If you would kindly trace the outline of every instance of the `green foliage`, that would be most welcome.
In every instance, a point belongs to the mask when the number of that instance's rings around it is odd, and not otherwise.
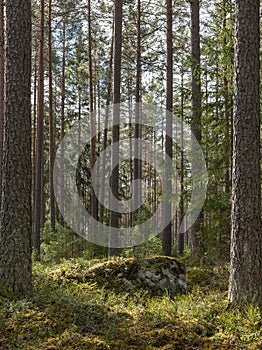
[[[229,309],[226,292],[212,283],[216,280],[211,278],[209,286],[202,287],[196,277],[194,283],[191,277],[191,290],[188,294],[172,299],[167,295],[153,299],[147,292],[140,291],[130,295],[123,293],[117,293],[97,286],[94,282],[90,283],[82,282],[76,279],[60,279],[62,270],[65,276],[81,270],[86,271],[99,261],[79,259],[72,261],[65,261],[55,266],[47,266],[35,262],[33,271],[34,291],[34,296],[29,299],[18,299],[6,292],[0,292],[0,349],[12,350],[16,348],[30,350],[63,350],[88,349],[95,350],[120,349],[146,350],[163,349],[207,349],[260,349],[262,333],[261,328],[261,314],[259,309],[254,307],[248,307],[242,310]],[[217,279],[225,279],[224,273],[226,269],[218,268],[211,270]],[[211,271],[196,269],[197,275],[210,276]]]
[[[48,221],[43,228],[41,237],[42,241],[41,246],[41,260],[44,262],[50,262],[55,263],[65,259],[75,258],[80,257],[84,257],[87,259],[91,259],[95,257],[103,257],[106,255],[106,251],[104,247],[99,247],[87,241],[81,237],[77,235],[70,229],[62,226],[58,224],[56,226],[56,232],[53,232]]]
[[[160,255],[162,251],[162,242],[160,238],[158,237],[154,237],[145,243],[141,245],[130,248],[125,249],[124,252],[124,256],[127,257],[147,257],[155,255]]]

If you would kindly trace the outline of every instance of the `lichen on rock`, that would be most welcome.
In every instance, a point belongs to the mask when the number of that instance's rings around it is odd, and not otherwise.
[[[185,266],[176,259],[174,258],[163,256],[156,256],[149,258],[135,258],[118,260],[113,260],[95,265],[86,272],[85,277],[85,281],[91,281],[103,286],[107,289],[113,289],[122,292],[131,292],[141,289],[148,291],[149,294],[155,296],[161,295],[167,292],[172,298],[176,295],[186,293]]]

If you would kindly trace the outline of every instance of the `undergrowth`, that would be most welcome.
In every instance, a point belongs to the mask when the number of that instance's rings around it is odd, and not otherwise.
[[[139,290],[132,294],[117,293],[112,290],[96,285],[95,280],[87,283],[77,279],[73,280],[65,277],[74,271],[78,273],[91,267],[96,261],[74,260],[76,261],[65,261],[55,266],[46,266],[35,262],[33,275],[34,287],[34,296],[27,299],[19,299],[2,289],[0,291],[0,349],[7,350],[19,349],[34,350],[79,350],[83,349],[96,350],[116,349],[123,350],[184,349],[262,349],[261,317],[259,309],[252,306],[241,311],[228,308],[226,286],[228,277],[226,268],[213,268],[209,270],[198,268],[190,268],[188,274],[189,290],[187,295],[183,295],[172,299],[167,294],[161,297],[153,298],[145,291]]]

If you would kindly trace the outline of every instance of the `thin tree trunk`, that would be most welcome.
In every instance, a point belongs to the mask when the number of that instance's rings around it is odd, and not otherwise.
[[[53,183],[53,171],[54,167],[55,149],[54,126],[53,103],[53,81],[52,58],[52,0],[49,0],[48,28],[48,40],[49,74],[49,144],[50,142],[49,149],[49,184],[50,206],[50,218],[51,228],[54,233],[55,231],[55,203]]]
[[[34,206],[35,200],[35,195],[36,191],[35,187],[36,175],[36,152],[37,132],[37,92],[38,94],[37,87],[38,80],[37,63],[38,58],[37,45],[35,40],[35,47],[34,68],[34,80],[33,101],[33,118],[32,139],[32,206]],[[34,217],[32,217],[33,223],[34,221]],[[34,211],[32,214],[34,215]]]
[[[165,152],[166,163],[169,157],[172,161],[172,120],[173,98],[173,51],[172,28],[172,0],[166,0],[166,10],[167,32],[166,36],[167,46],[167,64],[166,79],[167,83],[166,88],[166,108],[167,112],[166,117],[166,129]],[[167,226],[163,230],[162,244],[163,254],[170,256],[172,247],[172,225],[171,221],[172,213],[172,202],[170,199],[170,194],[172,194],[172,181],[170,177],[169,168],[165,175],[164,184],[164,195],[165,199],[163,205],[163,216],[164,222],[169,221]]]
[[[90,147],[91,153],[90,161],[91,169],[93,169],[95,164],[96,158],[96,126],[94,106],[93,85],[93,75],[92,52],[92,43],[91,20],[91,0],[88,0],[88,59],[89,81],[89,105],[90,125],[90,129],[92,137],[91,139],[91,143]],[[98,201],[94,190],[92,186],[91,191],[91,213],[92,217],[96,220],[98,219]]]
[[[199,11],[199,0],[190,0],[191,10],[191,51],[192,65],[191,69],[192,73],[192,117],[191,130],[196,139],[192,139],[192,150],[194,150],[194,144],[195,140],[200,143],[202,138],[201,127],[201,100],[200,59],[200,34]],[[192,253],[196,256],[200,256],[202,253],[202,249],[200,240],[198,236],[201,228],[201,224],[203,219],[203,211],[201,211],[198,218],[194,224],[191,230],[191,241]],[[197,170],[198,166],[198,161],[193,155],[192,160],[192,173]]]
[[[135,102],[136,100],[135,117],[135,131],[134,154],[134,180],[142,180],[142,163],[140,159],[141,151],[138,146],[139,145],[138,140],[141,139],[141,105],[140,107],[141,99],[141,27],[141,4],[140,0],[137,0],[137,51],[136,74],[136,97]],[[135,183],[133,196],[134,198],[134,204],[136,208],[141,201],[142,192],[141,183]],[[138,210],[135,210],[133,214],[136,221],[137,217]]]
[[[113,143],[119,143],[120,113],[120,98],[121,76],[121,67],[122,45],[122,6],[123,8],[122,0],[115,0],[115,41],[114,64],[114,86],[113,95],[114,109],[113,122],[112,139]],[[119,199],[119,147],[116,147],[112,152],[112,163],[117,164],[112,171],[112,178],[111,183],[112,193],[116,199]],[[109,254],[111,255],[117,253],[118,237],[111,233],[110,238],[110,246],[111,248]],[[119,225],[118,212],[114,211],[110,211],[110,226],[116,229]]]
[[[60,140],[62,141],[65,135],[65,74],[66,54],[66,46],[65,42],[66,40],[65,35],[66,27],[65,18],[63,14],[62,33],[62,61],[61,82],[61,110],[60,131]],[[61,192],[60,197],[61,195],[60,216],[60,222],[61,226],[64,226],[65,222],[64,221],[64,184],[65,180],[64,175],[64,149],[63,144],[62,142],[61,151],[61,156],[60,160],[61,160],[60,164],[61,170],[61,188],[60,190]]]
[[[113,17],[112,29],[111,44],[109,58],[109,64],[107,78],[107,82],[106,103],[106,107],[104,124],[103,137],[103,144],[102,148],[103,152],[106,149],[107,145],[108,129],[109,107],[111,101],[112,87],[112,74],[113,62],[114,40],[114,19]],[[100,213],[100,221],[103,222],[104,220],[104,207],[103,205],[105,193],[104,183],[102,182],[101,186]],[[101,178],[103,179],[105,176],[105,154],[103,154],[102,161]]]
[[[44,0],[41,0],[40,5],[40,35],[39,58],[38,97],[38,109],[37,132],[37,140],[36,163],[35,195],[34,212],[34,224],[33,245],[36,254],[36,258],[40,260],[40,234],[42,226],[43,195],[43,174],[44,140],[44,74]]]
[[[181,158],[180,159],[180,199],[179,206],[180,218],[179,222],[181,227],[181,223],[182,225],[184,214],[184,162],[184,129],[183,131],[184,125],[184,120],[183,122],[184,114],[184,69],[183,64],[182,62],[181,77],[182,81],[181,82],[181,91],[182,89],[181,98],[181,125],[180,134],[181,132],[180,139],[180,145],[181,149],[180,154]],[[183,232],[179,232],[178,248],[178,252],[180,256],[182,256],[184,251],[185,241],[185,236]]]

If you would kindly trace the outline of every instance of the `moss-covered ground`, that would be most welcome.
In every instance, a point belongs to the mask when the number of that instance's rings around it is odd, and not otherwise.
[[[160,297],[151,297],[147,291],[138,290],[131,294],[117,292],[108,285],[104,287],[94,279],[87,282],[80,278],[72,278],[75,272],[76,277],[84,273],[98,261],[78,261],[66,261],[55,266],[45,266],[38,263],[34,265],[34,295],[26,299],[20,299],[12,295],[6,290],[0,288],[0,349],[55,350],[78,350],[85,349],[92,350],[117,349],[122,350],[185,349],[262,349],[261,315],[259,309],[252,307],[248,307],[242,310],[233,309],[228,306],[226,290],[227,286],[228,272],[226,267],[209,269],[195,268],[188,268],[188,294],[171,299],[167,294]]]

